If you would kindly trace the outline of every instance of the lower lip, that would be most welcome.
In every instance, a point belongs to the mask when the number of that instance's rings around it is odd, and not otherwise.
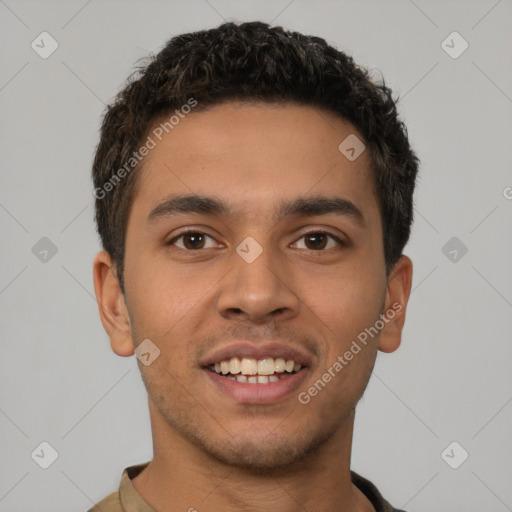
[[[224,393],[239,403],[248,404],[268,404],[277,402],[287,397],[297,390],[306,377],[307,373],[307,368],[302,368],[298,373],[283,378],[276,382],[271,382],[264,384],[257,383],[253,384],[237,382],[217,374],[207,369],[204,370],[208,378]]]

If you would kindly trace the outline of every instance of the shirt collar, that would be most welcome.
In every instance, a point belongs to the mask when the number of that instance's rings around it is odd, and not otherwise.
[[[156,512],[142,497],[136,490],[131,481],[148,466],[148,462],[125,468],[121,480],[119,491],[119,495],[122,506],[125,512]],[[377,512],[401,512],[392,507],[382,496],[373,484],[356,473],[351,470],[351,480],[371,502]]]
[[[123,509],[127,512],[156,512],[153,508],[148,505],[134,487],[131,480],[137,476],[144,469],[148,466],[149,462],[144,463],[128,467],[126,467],[122,475],[119,491],[119,496]]]

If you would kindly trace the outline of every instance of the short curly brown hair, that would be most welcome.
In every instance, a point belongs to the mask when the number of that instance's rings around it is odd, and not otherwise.
[[[382,82],[372,80],[369,71],[355,64],[351,57],[329,45],[324,39],[289,31],[260,22],[233,23],[229,22],[212,29],[179,35],[169,40],[165,46],[150,62],[133,73],[104,114],[99,143],[96,150],[92,171],[96,201],[96,223],[103,247],[113,259],[121,287],[124,293],[123,268],[127,224],[137,174],[126,167],[129,161],[134,171],[141,166],[132,160],[156,120],[189,103],[192,97],[198,104],[197,111],[228,100],[260,101],[268,103],[287,102],[313,106],[330,111],[349,121],[362,135],[371,159],[374,182],[382,218],[384,254],[388,274],[400,256],[409,238],[413,215],[413,194],[419,161],[409,144],[406,126],[399,118],[391,90]]]

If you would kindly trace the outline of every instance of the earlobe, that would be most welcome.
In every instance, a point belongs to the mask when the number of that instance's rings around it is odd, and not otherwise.
[[[134,346],[131,334],[131,327],[129,314],[121,288],[116,274],[115,267],[109,254],[105,251],[101,251],[95,258],[93,268],[94,285],[96,297],[98,304],[101,321],[110,339],[111,348],[116,354],[124,357],[133,355],[134,351]]]
[[[407,305],[411,289],[413,265],[411,260],[407,256],[402,255],[395,265],[388,280],[385,303],[383,314],[384,326],[380,334],[379,344],[378,348],[383,352],[392,352],[398,349],[401,341],[402,331],[405,321],[405,317]]]

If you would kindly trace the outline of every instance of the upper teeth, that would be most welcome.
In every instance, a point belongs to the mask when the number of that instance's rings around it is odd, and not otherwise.
[[[266,358],[258,360],[251,358],[242,358],[234,357],[228,360],[224,360],[214,365],[214,369],[216,373],[225,375],[228,374],[256,375],[267,376],[275,373],[292,372],[301,370],[301,365],[294,362],[294,360],[286,360],[282,358]]]

